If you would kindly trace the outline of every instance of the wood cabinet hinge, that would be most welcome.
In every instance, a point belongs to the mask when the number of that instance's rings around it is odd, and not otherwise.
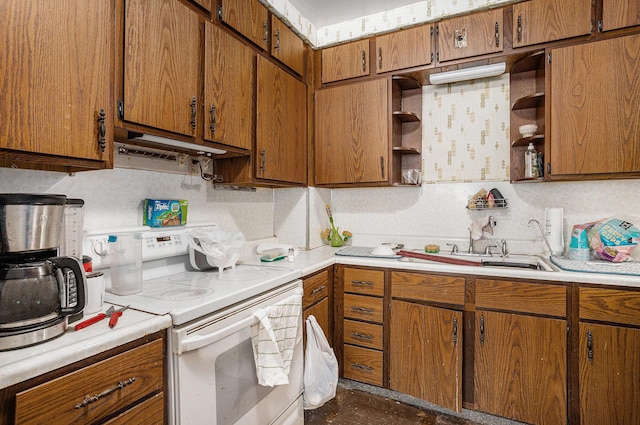
[[[124,120],[124,105],[122,100],[118,100],[117,103],[117,109],[118,119],[120,120]]]
[[[550,65],[552,61],[552,53],[550,52],[548,52],[547,56],[547,60]]]
[[[551,163],[547,163],[546,165],[547,165],[546,169],[547,168],[546,172],[547,170],[547,175],[551,175]]]
[[[219,21],[220,20],[222,20],[222,5],[219,5],[217,11]]]
[[[601,19],[599,20],[598,21],[598,31],[599,33],[603,32],[603,20]]]

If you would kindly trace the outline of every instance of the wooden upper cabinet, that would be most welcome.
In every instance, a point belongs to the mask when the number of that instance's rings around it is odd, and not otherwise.
[[[390,116],[388,111],[389,79],[383,78],[323,89],[316,92],[316,112],[315,183],[321,185],[360,183],[383,183],[389,181],[389,128]]]
[[[321,57],[322,63],[321,67],[322,83],[325,83],[369,75],[369,39],[352,42],[324,49],[321,52]]]
[[[3,21],[2,26],[3,49],[0,55],[0,83],[3,93],[0,103],[0,149],[47,154],[101,161],[110,161],[112,151],[114,112],[113,93],[114,71],[114,2],[102,0],[51,3],[39,1],[14,0],[0,2],[0,15]],[[104,141],[101,149],[99,117],[104,110]]]
[[[633,26],[640,25],[640,2],[637,0],[603,0],[603,13],[601,25],[602,31],[606,31]]]
[[[592,30],[592,0],[530,0],[513,4],[513,47],[521,47],[563,39],[590,34]]]
[[[421,25],[421,26],[399,31],[392,32],[388,34],[376,37],[375,41],[376,45],[376,71],[380,73],[427,65],[432,63],[432,25]]]
[[[210,141],[249,150],[252,146],[252,139],[255,110],[254,106],[256,55],[251,48],[218,26],[206,22],[205,27],[205,94],[204,139]]]
[[[196,4],[208,11],[211,11],[211,4],[212,0],[191,0],[191,2]]]
[[[195,134],[197,124],[196,117],[199,102],[198,77],[200,66],[201,29],[198,14],[177,0],[127,0],[125,7],[124,54],[124,120],[130,122],[190,136]]]
[[[552,176],[610,173],[640,173],[640,118],[637,107],[640,102],[640,74],[636,71],[640,58],[640,34],[627,36],[550,50],[552,56],[550,65],[551,81],[550,98],[551,118],[550,126],[551,148],[550,158]]]
[[[495,9],[443,20],[438,25],[438,60],[442,62],[503,51],[503,9]]]
[[[271,55],[287,66],[299,75],[304,75],[305,67],[305,46],[303,40],[300,38],[278,18],[272,15],[272,25],[271,34],[272,38],[271,49]]]
[[[257,0],[222,0],[220,5],[219,16],[220,19],[246,37],[262,50],[267,50],[269,41],[269,18],[268,9]]]
[[[270,61],[258,55],[257,62],[257,106],[255,175],[261,179],[303,184],[307,184],[307,100],[306,85]]]

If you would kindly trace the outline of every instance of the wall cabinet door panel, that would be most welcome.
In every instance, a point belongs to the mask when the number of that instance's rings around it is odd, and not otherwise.
[[[602,4],[603,6],[602,30],[606,31],[633,26],[640,25],[640,3],[636,0],[603,0]]]
[[[513,4],[513,47],[519,47],[526,46],[590,34],[592,30],[592,0],[530,0]]]
[[[256,177],[263,179],[305,184],[307,180],[307,133],[306,106],[307,100],[306,85],[289,74],[270,61],[259,56],[257,64],[258,71],[257,84],[256,163]]]
[[[195,134],[197,124],[195,116],[199,106],[198,74],[200,67],[200,50],[201,42],[199,18],[196,12],[176,0],[127,0],[125,8],[124,61],[124,120],[134,123],[190,136]]]
[[[324,49],[320,52],[322,61],[321,72],[322,83],[326,83],[336,81],[369,75],[369,39],[352,42]]]
[[[299,75],[304,75],[305,67],[305,46],[303,40],[300,38],[280,20],[272,15],[272,25],[271,32],[272,36],[271,51],[271,55],[287,66]]]
[[[268,9],[257,0],[222,0],[220,19],[246,37],[262,50],[267,50],[269,41],[269,30]]]
[[[427,65],[432,62],[432,25],[422,25],[410,29],[392,32],[388,34],[376,37],[375,41],[376,45],[376,71],[380,73]]]
[[[503,30],[503,9],[496,9],[443,20],[438,25],[438,60],[442,62],[492,53],[501,52],[503,48],[502,36]]]
[[[205,96],[204,139],[248,150],[252,147],[255,110],[254,104],[256,56],[252,49],[217,26],[207,23],[205,29]]]
[[[13,150],[103,161],[110,160],[112,151],[114,112],[113,96],[114,66],[114,1],[88,0],[83,2],[65,1],[56,2],[55,6],[46,1],[4,1],[0,3],[0,16],[2,20],[3,49],[0,55],[0,86],[3,92],[0,102],[0,148]],[[104,149],[99,145],[100,110],[104,110]]]
[[[389,181],[389,147],[388,78],[360,82],[316,91],[316,136],[315,159],[315,179],[317,184],[370,183]]]
[[[640,35],[635,35],[561,48],[552,50],[551,73],[551,119],[550,123],[552,176],[588,174],[640,172],[640,115],[637,108],[640,103],[640,75],[637,71],[637,65],[640,61]]]

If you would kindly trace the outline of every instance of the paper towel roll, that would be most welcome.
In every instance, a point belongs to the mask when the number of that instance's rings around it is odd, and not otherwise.
[[[562,255],[564,251],[563,219],[563,208],[545,208],[545,233],[552,250],[553,250],[552,254],[558,255]]]

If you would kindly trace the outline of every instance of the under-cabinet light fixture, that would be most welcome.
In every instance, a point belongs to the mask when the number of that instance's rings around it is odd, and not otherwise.
[[[429,80],[431,84],[443,84],[497,76],[503,74],[506,70],[506,63],[504,62],[499,63],[468,68],[432,74],[429,75]]]
[[[221,149],[191,143],[168,138],[152,135],[146,134],[142,134],[142,135],[131,140],[138,141],[144,141],[157,144],[179,148],[193,150],[199,152],[222,155],[226,153],[226,151]]]

